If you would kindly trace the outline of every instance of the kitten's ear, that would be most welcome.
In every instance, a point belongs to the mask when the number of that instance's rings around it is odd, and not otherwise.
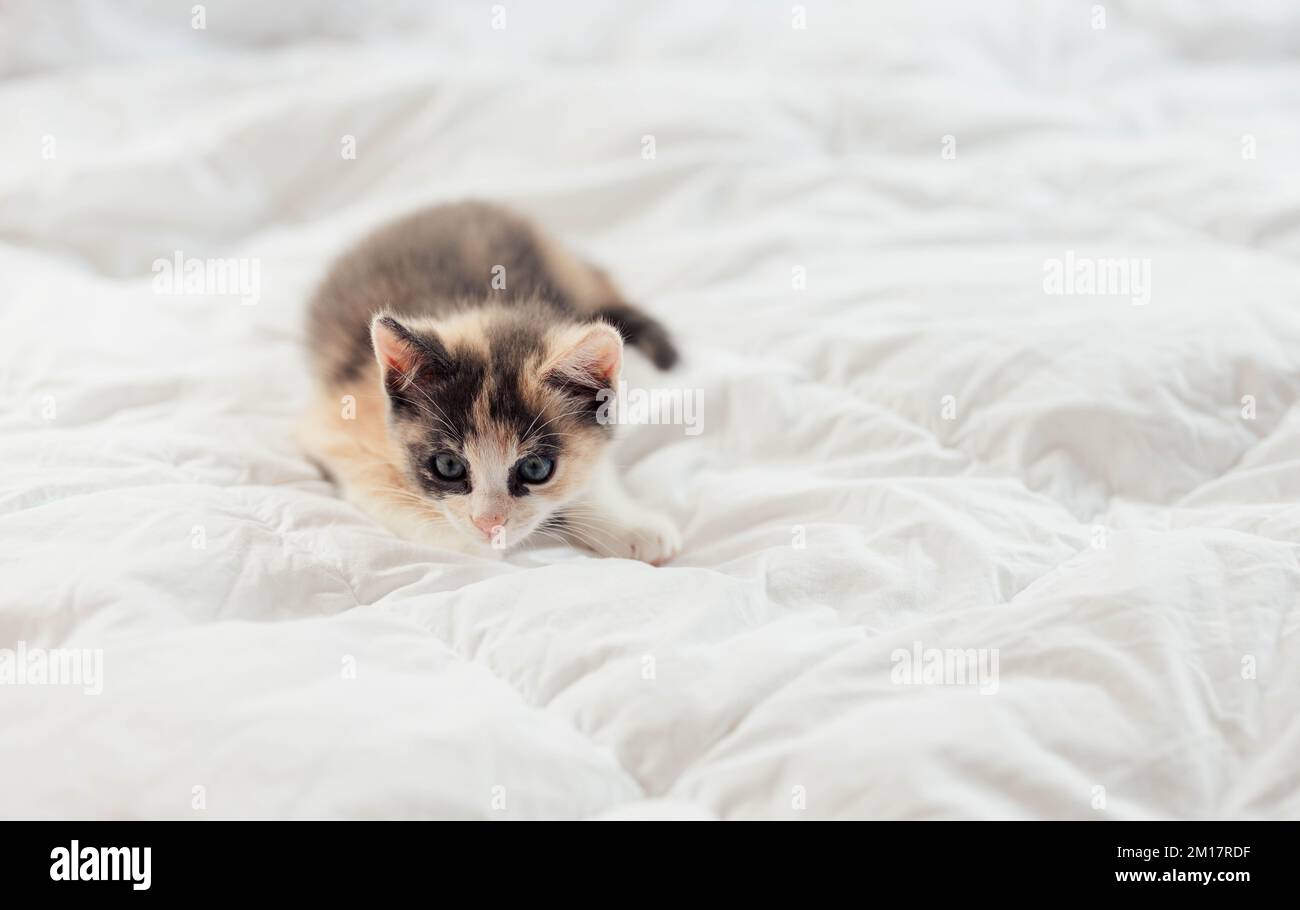
[[[372,319],[370,329],[372,344],[385,385],[390,388],[405,388],[429,373],[449,369],[449,354],[437,339],[426,335],[417,335],[392,316],[380,313]]]
[[[553,352],[541,369],[544,379],[560,384],[602,388],[614,386],[619,379],[622,364],[623,340],[618,331],[604,322],[575,327],[565,332],[553,346]]]

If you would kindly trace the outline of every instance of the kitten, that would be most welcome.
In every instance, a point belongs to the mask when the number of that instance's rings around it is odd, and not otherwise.
[[[680,550],[680,534],[668,518],[637,504],[624,493],[608,456],[613,426],[601,419],[602,389],[611,394],[620,377],[624,341],[641,349],[661,369],[670,368],[678,356],[663,326],[627,302],[603,272],[574,258],[523,218],[486,203],[468,202],[425,209],[375,232],[337,260],[308,307],[307,340],[318,392],[300,433],[303,444],[337,480],[346,496],[398,535],[483,556],[538,536],[564,539],[606,556],[635,558],[658,565]]]

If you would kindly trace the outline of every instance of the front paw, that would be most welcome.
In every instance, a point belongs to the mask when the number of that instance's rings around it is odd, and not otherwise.
[[[647,511],[623,519],[618,525],[607,528],[603,533],[591,536],[592,549],[602,556],[634,559],[658,566],[667,562],[680,553],[682,546],[681,534],[672,520],[661,513]]]

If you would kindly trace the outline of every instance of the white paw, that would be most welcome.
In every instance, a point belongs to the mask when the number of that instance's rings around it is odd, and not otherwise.
[[[623,517],[620,526],[608,528],[603,534],[597,535],[600,539],[594,550],[603,556],[635,559],[658,566],[670,560],[680,553],[682,545],[681,535],[673,521],[665,515],[650,510]]]

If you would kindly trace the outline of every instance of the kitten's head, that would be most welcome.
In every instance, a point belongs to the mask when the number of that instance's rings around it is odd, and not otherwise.
[[[605,391],[617,384],[622,362],[622,340],[617,330],[603,323],[562,324],[547,326],[546,314],[517,304],[509,308],[480,308],[441,320],[404,320],[380,313],[371,322],[371,338],[388,404],[388,432],[401,459],[410,492],[430,502],[459,531],[479,543],[501,546],[520,543],[564,505],[573,501],[586,487],[611,438],[612,425],[599,419]]]

